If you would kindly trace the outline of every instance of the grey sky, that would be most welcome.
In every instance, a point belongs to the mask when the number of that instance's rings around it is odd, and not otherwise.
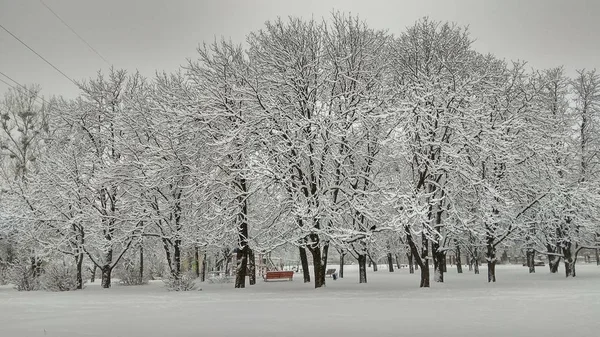
[[[357,14],[372,27],[387,29],[396,35],[423,16],[470,26],[471,36],[476,39],[475,48],[481,52],[491,52],[502,58],[527,60],[532,67],[543,68],[564,65],[570,74],[576,69],[600,67],[600,21],[596,18],[600,10],[600,0],[489,0],[387,1],[383,0],[353,1],[331,0],[309,1],[243,0],[199,1],[186,0],[43,0],[61,17],[117,68],[133,71],[138,68],[143,75],[152,76],[155,70],[173,71],[188,58],[194,58],[197,44],[222,36],[241,43],[247,33],[261,28],[265,21],[281,16],[324,17],[334,9]],[[37,0],[0,0],[0,23],[10,30],[73,79],[80,80],[94,76],[97,71],[109,67],[74,35]],[[0,70],[23,84],[37,83],[41,85],[45,96],[57,94],[73,97],[79,92],[76,87],[5,32],[0,29]],[[0,82],[0,93],[6,92],[7,86]]]

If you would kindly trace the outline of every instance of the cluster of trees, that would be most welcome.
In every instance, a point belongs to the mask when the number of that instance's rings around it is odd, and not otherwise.
[[[246,271],[256,252],[266,253],[283,246],[294,246],[302,260],[304,280],[310,282],[309,253],[312,258],[314,287],[324,287],[328,256],[333,247],[343,259],[348,253],[359,261],[360,282],[366,282],[366,263],[376,253],[390,258],[402,250],[420,268],[420,287],[430,286],[430,260],[435,282],[443,282],[447,252],[454,251],[455,256],[486,257],[489,282],[496,282],[497,251],[502,247],[517,247],[527,252],[532,272],[534,254],[548,254],[553,273],[562,259],[567,276],[575,276],[576,255],[582,249],[598,249],[600,244],[598,158],[598,114],[600,107],[600,76],[594,71],[580,70],[575,78],[568,78],[562,68],[534,70],[519,62],[509,62],[475,51],[466,27],[422,19],[397,36],[367,27],[360,19],[337,13],[325,21],[294,19],[273,21],[247,37],[246,48],[224,40],[199,47],[197,57],[174,74],[160,73],[150,80],[118,69],[81,83],[81,95],[73,100],[58,98],[41,102],[38,87],[11,89],[0,106],[3,181],[0,197],[0,227],[4,261],[30,265],[32,272],[39,273],[45,262],[63,256],[77,268],[79,288],[86,263],[101,271],[102,286],[110,288],[111,272],[123,259],[146,250],[162,250],[167,271],[175,278],[181,277],[185,254],[192,252],[197,266],[198,255],[235,248],[238,263],[235,287],[245,287]]]

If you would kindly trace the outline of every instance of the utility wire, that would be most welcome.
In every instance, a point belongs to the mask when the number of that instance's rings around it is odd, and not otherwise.
[[[11,88],[15,87],[14,86],[4,80],[0,78],[0,82],[2,82]]]
[[[43,0],[39,0],[41,3],[43,5],[59,20],[74,34],[85,44],[110,67],[112,65],[94,48],[80,35],[66,22],[50,7]]]
[[[1,71],[0,70],[0,75],[2,75],[7,78],[18,86],[24,89],[30,93],[35,95],[37,100],[38,99],[39,99],[44,103],[49,106],[51,105],[42,97],[37,93],[35,93],[32,89],[28,88],[15,80]],[[16,87],[8,83],[0,78],[0,82],[1,81],[8,85],[12,88]]]
[[[6,28],[1,24],[0,23],[0,28],[1,28],[26,47],[44,61],[58,72],[63,76],[70,81],[79,88],[81,88],[82,87],[78,84],[58,68],[55,66],[45,58],[34,50],[28,45],[15,35]],[[9,76],[4,75],[7,77]]]

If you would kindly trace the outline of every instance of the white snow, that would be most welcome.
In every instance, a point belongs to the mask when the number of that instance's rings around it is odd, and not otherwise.
[[[497,266],[497,284],[487,284],[485,267],[481,267],[481,274],[475,275],[465,270],[465,274],[457,274],[454,267],[445,276],[446,283],[432,283],[432,289],[418,289],[419,273],[410,275],[405,267],[390,274],[383,264],[378,272],[369,271],[367,284],[358,284],[357,266],[345,266],[345,279],[327,279],[327,287],[315,290],[312,284],[303,284],[298,273],[293,282],[264,282],[259,279],[257,285],[243,289],[234,289],[232,284],[201,284],[203,291],[183,292],[167,292],[159,280],[145,286],[127,287],[115,285],[110,290],[101,289],[98,284],[90,284],[82,291],[60,293],[38,292],[17,292],[6,286],[0,288],[0,337],[54,336],[59,337],[90,336],[116,337],[181,336],[236,336],[245,337],[282,335],[287,337],[300,336],[411,336],[463,337],[474,336],[499,337],[518,336],[537,337],[565,336],[588,337],[597,336],[600,329],[600,266],[577,265],[578,277],[566,279],[563,273],[549,274],[547,267],[537,267],[537,274],[528,274],[527,268],[520,266]]]

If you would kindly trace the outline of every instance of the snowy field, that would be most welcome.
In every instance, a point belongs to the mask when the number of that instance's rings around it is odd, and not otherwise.
[[[245,289],[233,289],[233,284],[201,284],[202,291],[178,293],[165,291],[160,281],[144,286],[127,287],[115,285],[110,290],[101,289],[98,284],[89,284],[83,291],[59,293],[39,292],[17,292],[6,286],[0,288],[0,337],[51,336],[56,337],[91,336],[123,337],[218,336],[331,336],[362,337],[379,336],[442,337],[463,336],[507,337],[511,336],[544,337],[560,336],[591,337],[600,336],[600,267],[593,265],[578,265],[578,277],[568,280],[561,274],[550,275],[546,267],[538,267],[536,274],[529,274],[524,266],[497,266],[498,283],[486,283],[486,269],[482,266],[480,276],[471,273],[457,274],[455,268],[450,268],[444,284],[433,284],[431,289],[418,289],[419,276],[404,269],[389,273],[383,265],[378,272],[369,271],[367,284],[359,284],[356,266],[346,266],[345,279],[329,280],[326,288],[315,290],[311,284],[303,284],[298,273],[292,282],[262,282]]]

